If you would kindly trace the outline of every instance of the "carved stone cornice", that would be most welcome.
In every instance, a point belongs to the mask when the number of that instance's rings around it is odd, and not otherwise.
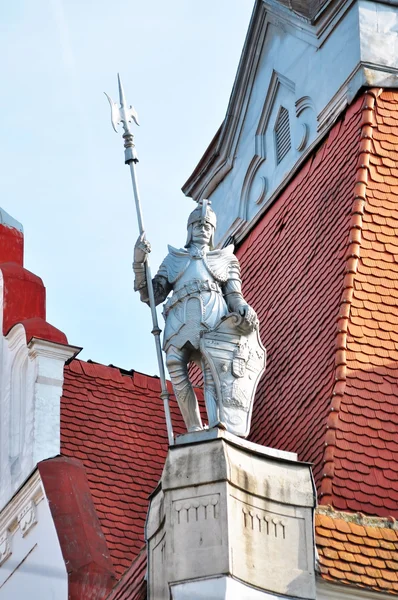
[[[20,529],[22,537],[26,537],[37,522],[37,517],[36,506],[44,497],[44,493],[39,472],[36,470],[27,482],[5,507],[0,514],[0,568],[12,554],[12,538],[18,528]]]

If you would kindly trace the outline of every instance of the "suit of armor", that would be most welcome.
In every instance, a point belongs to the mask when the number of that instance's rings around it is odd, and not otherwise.
[[[205,401],[210,427],[216,426],[219,422],[215,385],[209,366],[200,351],[200,338],[202,332],[213,329],[220,319],[230,313],[250,309],[242,297],[239,263],[233,252],[233,246],[218,250],[211,250],[209,245],[195,242],[194,228],[199,229],[210,225],[214,233],[215,215],[208,205],[201,206],[191,214],[188,224],[188,238],[186,248],[178,249],[169,246],[169,251],[153,281],[154,293],[156,304],[163,302],[173,292],[165,304],[163,314],[166,322],[163,343],[163,348],[166,354],[166,361],[175,394],[188,431],[194,431],[203,429],[197,400],[188,375],[188,364],[195,361],[202,369],[204,378]],[[148,296],[144,265],[138,262],[134,262],[135,288],[140,292],[141,300],[148,303]]]

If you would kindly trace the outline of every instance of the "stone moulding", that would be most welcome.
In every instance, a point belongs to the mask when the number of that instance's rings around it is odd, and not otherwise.
[[[6,560],[12,555],[9,536],[9,531],[7,530],[1,533],[0,534],[0,568]]]

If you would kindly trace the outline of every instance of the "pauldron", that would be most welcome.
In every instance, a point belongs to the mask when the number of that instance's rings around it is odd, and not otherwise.
[[[209,272],[219,284],[225,284],[231,276],[231,271],[235,272],[233,277],[239,276],[239,261],[233,253],[234,246],[231,245],[223,249],[210,251],[203,256],[204,264]],[[195,260],[187,249],[177,249],[168,245],[169,252],[159,268],[158,275],[165,277],[170,284],[174,284],[183,274],[190,264],[191,260]]]

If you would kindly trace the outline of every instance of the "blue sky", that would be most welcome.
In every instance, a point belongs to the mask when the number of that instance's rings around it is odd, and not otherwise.
[[[152,242],[151,268],[155,273],[167,250],[167,244],[184,245],[186,220],[194,205],[180,190],[223,120],[255,0],[174,0],[164,1],[124,0],[15,0],[2,5],[0,25],[0,50],[3,57],[0,134],[0,205],[25,227],[25,266],[42,277],[47,288],[47,314],[49,322],[65,331],[70,343],[84,348],[81,357],[153,374],[158,373],[152,337],[150,313],[133,292],[132,251],[138,233],[128,168],[124,166],[122,139],[111,128],[109,107],[104,91],[117,100],[117,71],[122,75],[127,99],[137,110],[141,126],[136,129],[136,144],[140,160],[138,174],[148,239]]]

